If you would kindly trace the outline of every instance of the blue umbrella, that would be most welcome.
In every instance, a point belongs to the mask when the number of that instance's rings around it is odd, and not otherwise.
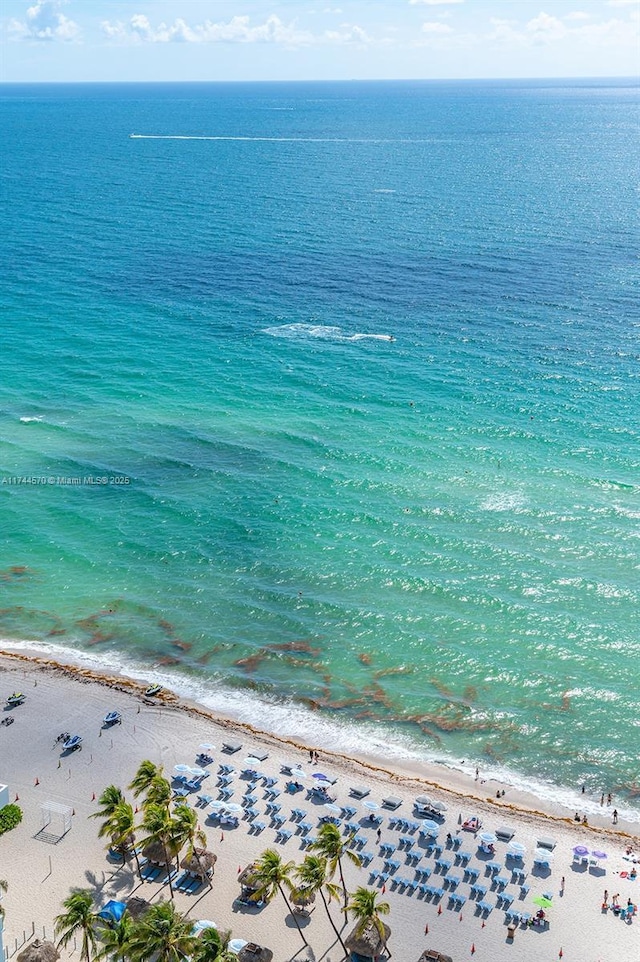
[[[329,782],[330,780],[325,774],[321,773],[315,773],[311,776],[315,779],[319,781]]]
[[[126,904],[122,902],[111,900],[105,904],[102,910],[98,913],[98,917],[107,920],[105,921],[119,922],[126,910]]]

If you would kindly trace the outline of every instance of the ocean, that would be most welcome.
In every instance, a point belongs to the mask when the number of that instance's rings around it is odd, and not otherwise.
[[[0,410],[0,635],[15,647],[35,640],[52,653],[70,651],[91,664],[157,681],[275,732],[391,758],[423,758],[499,776],[572,805],[584,782],[587,800],[612,790],[621,815],[640,820],[638,752],[640,669],[640,313],[638,309],[638,88],[630,81],[4,85],[0,88],[3,220]]]

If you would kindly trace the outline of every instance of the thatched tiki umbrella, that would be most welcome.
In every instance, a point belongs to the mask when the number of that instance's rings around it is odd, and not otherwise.
[[[453,959],[448,955],[446,955],[435,950],[425,950],[422,954],[418,962],[453,962]]]
[[[257,866],[255,862],[247,865],[238,876],[238,881],[243,887],[250,888],[256,888],[258,884],[257,882],[256,873]]]
[[[165,848],[160,840],[154,840],[145,845],[143,849],[143,854],[150,862],[164,865],[171,864],[171,856],[169,853],[165,853]],[[167,863],[167,857],[169,861]]]
[[[127,912],[132,919],[135,920],[139,919],[147,910],[150,906],[150,903],[143,899],[137,896],[133,896],[126,901]]]
[[[253,943],[250,943],[239,952],[237,957],[239,962],[272,962],[273,956],[273,952],[269,949],[265,947],[257,946]]]
[[[370,959],[374,960],[385,950],[391,931],[387,924],[383,925],[385,935],[383,941],[376,926],[372,920],[367,920],[364,925],[355,927],[345,940],[345,946],[347,950]]]
[[[312,891],[308,891],[304,889],[295,889],[290,896],[290,900],[294,911],[297,911],[301,914],[308,915],[310,911],[309,907],[315,902],[316,894]]]
[[[195,848],[191,856],[186,856],[180,863],[181,868],[185,870],[191,874],[199,876],[203,879],[213,874],[215,862],[217,861],[217,857],[214,853],[202,848]]]
[[[17,962],[56,962],[61,957],[56,947],[52,942],[36,939],[17,956]]]

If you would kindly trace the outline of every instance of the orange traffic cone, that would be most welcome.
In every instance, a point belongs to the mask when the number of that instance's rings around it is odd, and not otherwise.
[[[463,920],[463,916],[461,912],[459,916],[459,921],[462,921]]]
[[[92,801],[94,801],[96,800],[96,796],[94,791],[92,794]]]
[[[237,874],[239,874],[241,871],[241,866],[239,865],[237,870]]]
[[[481,928],[484,928],[485,926],[485,922],[483,919],[482,923]]]
[[[563,957],[563,952],[562,948],[560,948],[559,953],[559,958],[562,959]]]
[[[39,784],[39,780],[37,776],[35,779],[34,786],[38,786]]]
[[[440,904],[438,907],[438,913],[436,914],[441,915],[442,913],[442,907]]]
[[[475,945],[476,944],[472,943],[471,950],[471,951],[472,956],[475,952]]]
[[[15,801],[17,802],[19,800],[19,796],[17,793],[15,796]]]
[[[76,812],[75,814],[75,808],[73,808],[72,811],[72,816],[75,816]]]
[[[429,932],[429,929],[428,922],[425,926],[425,934],[426,936]]]
[[[224,841],[224,834],[225,833],[221,832],[220,840],[221,842]]]

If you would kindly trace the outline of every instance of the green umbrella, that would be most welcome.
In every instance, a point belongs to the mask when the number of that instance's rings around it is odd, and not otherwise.
[[[533,903],[538,906],[542,908],[548,908],[552,906],[552,900],[543,895],[533,898]]]

